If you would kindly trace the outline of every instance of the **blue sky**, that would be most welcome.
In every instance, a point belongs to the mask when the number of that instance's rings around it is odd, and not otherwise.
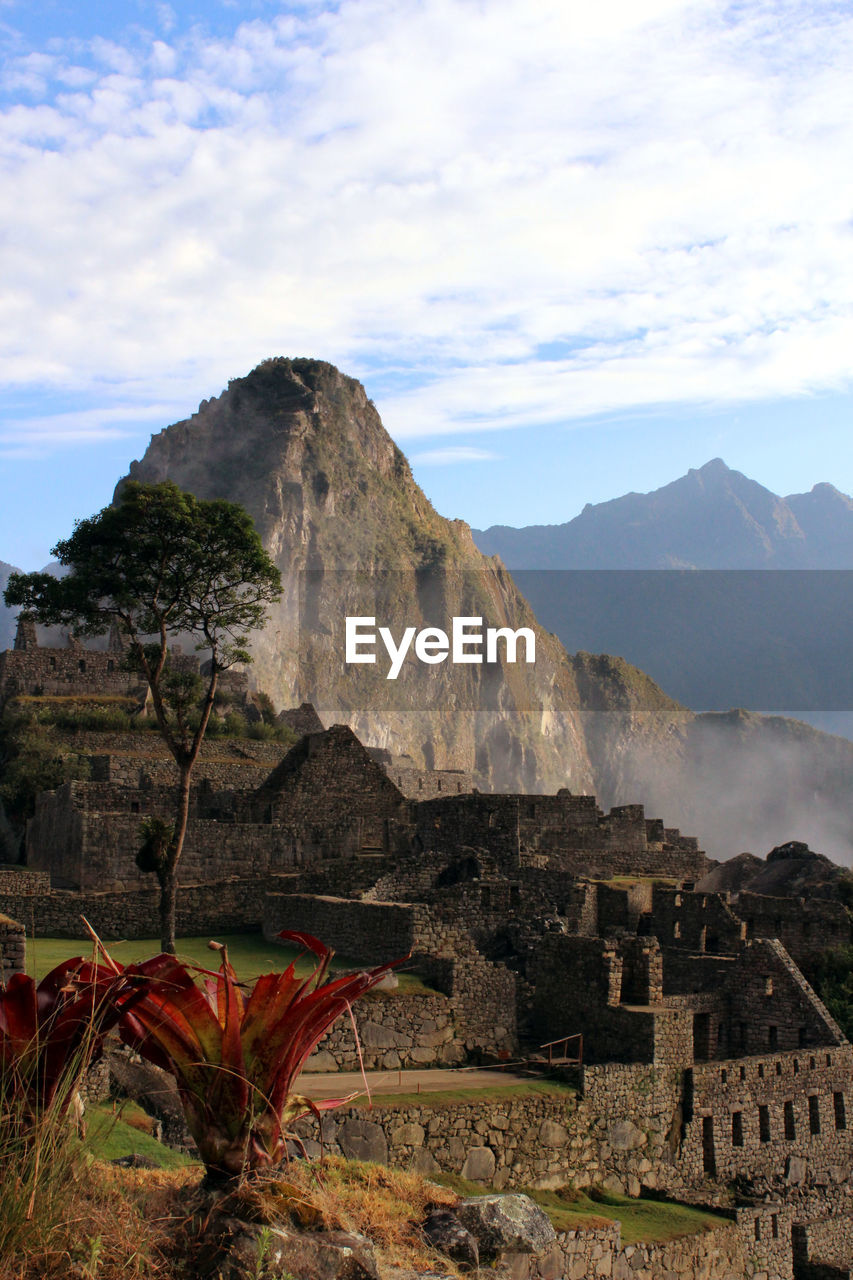
[[[437,508],[478,525],[568,520],[586,503],[659,486],[716,455],[782,494],[826,480],[853,491],[850,437],[853,334],[853,10],[824,0],[696,0],[353,0],[336,3],[81,3],[0,0],[0,558],[33,569],[73,521],[107,503],[117,478],[156,432],[270,354],[316,355],[361,378]]]

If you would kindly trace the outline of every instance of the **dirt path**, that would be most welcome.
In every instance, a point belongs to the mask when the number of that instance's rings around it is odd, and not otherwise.
[[[366,1073],[370,1092],[382,1094],[409,1093],[413,1094],[464,1089],[500,1088],[509,1085],[529,1083],[529,1079],[505,1070],[423,1069]],[[296,1090],[311,1098],[343,1097],[355,1093],[364,1094],[364,1080],[360,1072],[330,1073],[303,1073],[296,1083]]]

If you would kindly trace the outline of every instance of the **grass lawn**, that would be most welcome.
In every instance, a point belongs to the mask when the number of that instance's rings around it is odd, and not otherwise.
[[[490,1102],[514,1099],[533,1095],[574,1096],[577,1090],[568,1083],[538,1079],[522,1082],[483,1088],[460,1088],[451,1090],[398,1093],[379,1092],[372,1094],[372,1106],[374,1110],[412,1106],[426,1107],[433,1106],[444,1106],[455,1103],[468,1102]],[[500,1078],[496,1071],[496,1081]]]
[[[589,1193],[569,1188],[553,1191],[519,1188],[546,1211],[556,1231],[592,1229],[608,1221],[617,1220],[621,1225],[622,1245],[669,1240],[711,1229],[731,1220],[722,1215],[687,1205],[642,1198],[636,1199],[592,1188]],[[451,1174],[437,1174],[433,1180],[465,1196],[489,1195],[493,1189]]]
[[[87,1131],[85,1146],[97,1159],[110,1160],[132,1154],[144,1155],[156,1162],[159,1166],[166,1169],[179,1168],[194,1163],[188,1156],[157,1141],[150,1132],[151,1120],[138,1105],[130,1101],[126,1101],[114,1111],[110,1103],[99,1104],[89,1109],[85,1116]]]
[[[267,941],[260,933],[219,934],[215,938],[227,945],[229,958],[241,980],[250,982],[263,973],[283,970],[299,953],[295,949]],[[92,947],[80,939],[46,938],[27,938],[27,971],[38,980],[59,963],[73,956],[90,954]],[[160,952],[159,939],[116,941],[104,939],[105,945],[118,962],[125,964],[142,960]],[[217,954],[209,949],[210,934],[177,939],[178,957],[214,970],[218,963]],[[402,994],[433,993],[416,974],[400,973],[397,993]],[[334,970],[347,970],[359,967],[345,956],[336,956],[332,963]],[[297,965],[297,973],[308,973],[313,965],[310,954]]]

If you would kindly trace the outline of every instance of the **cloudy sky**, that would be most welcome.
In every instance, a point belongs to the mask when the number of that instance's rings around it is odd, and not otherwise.
[[[75,517],[97,510],[150,436],[271,354],[325,357],[362,379],[439,511],[478,524],[568,520],[587,502],[654,487],[717,455],[778,492],[800,491],[823,479],[853,491],[853,450],[850,445],[853,263],[853,9],[823,0],[596,0],[306,0],[302,2],[0,0],[0,559],[36,568]]]

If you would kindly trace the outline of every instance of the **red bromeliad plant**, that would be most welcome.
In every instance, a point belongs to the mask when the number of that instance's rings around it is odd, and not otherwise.
[[[0,986],[0,1091],[7,1109],[12,1106],[21,1124],[35,1123],[52,1104],[61,1112],[68,1107],[81,1074],[100,1055],[106,1034],[141,994],[134,979],[121,972],[77,957],[61,963],[36,984],[33,978],[21,973],[13,975],[5,986]]]
[[[170,1072],[176,1081],[189,1128],[210,1177],[223,1179],[278,1163],[284,1157],[287,1126],[304,1113],[334,1108],[346,1099],[314,1102],[293,1092],[294,1084],[309,1054],[336,1019],[361,995],[377,984],[399,961],[335,978],[327,977],[334,952],[309,934],[284,931],[278,937],[296,943],[317,957],[315,968],[307,977],[298,977],[292,962],[285,972],[261,975],[248,995],[238,982],[224,949],[217,974],[183,964],[167,953],[127,968],[124,974],[145,979],[144,992],[121,1022],[121,1036],[146,1059]]]

